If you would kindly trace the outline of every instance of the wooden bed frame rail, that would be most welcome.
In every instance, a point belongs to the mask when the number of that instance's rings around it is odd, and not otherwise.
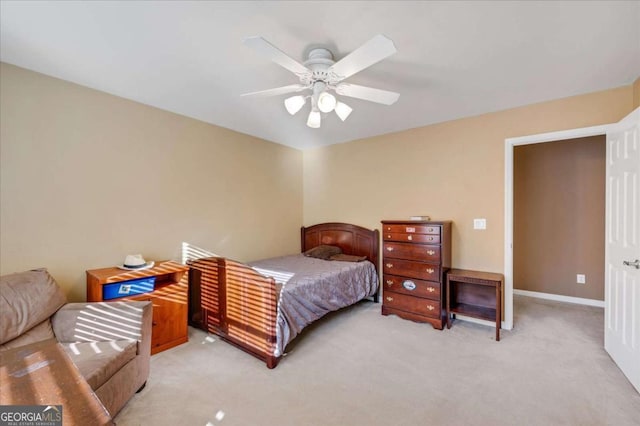
[[[276,343],[277,295],[275,279],[261,275],[249,266],[233,260],[219,257],[211,257],[191,261],[190,282],[200,287],[201,295],[200,309],[201,319],[200,327],[218,336],[264,361],[269,368],[275,368],[280,358],[274,356]]]

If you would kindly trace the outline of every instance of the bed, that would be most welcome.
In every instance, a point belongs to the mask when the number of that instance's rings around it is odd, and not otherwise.
[[[190,324],[217,335],[234,345],[264,361],[268,368],[275,368],[283,355],[287,345],[308,325],[330,312],[349,306],[370,297],[377,303],[379,299],[378,263],[379,247],[379,233],[353,224],[337,223],[326,223],[301,228],[301,254],[267,259],[246,264],[223,257],[209,257],[189,261],[191,295]],[[338,247],[343,254],[333,257],[341,260],[325,260],[304,256],[312,249],[321,249],[327,246]]]

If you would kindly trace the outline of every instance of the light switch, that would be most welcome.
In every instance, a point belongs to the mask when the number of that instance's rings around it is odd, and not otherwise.
[[[474,219],[474,229],[479,230],[485,230],[486,228],[486,219],[484,218],[477,218],[479,219]]]

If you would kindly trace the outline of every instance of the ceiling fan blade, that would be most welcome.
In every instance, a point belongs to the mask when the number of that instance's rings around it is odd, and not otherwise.
[[[358,72],[374,64],[396,52],[396,49],[392,40],[380,34],[374,37],[342,59],[329,67],[328,72],[333,73],[338,81],[345,79]]]
[[[259,36],[249,37],[244,39],[243,43],[247,46],[253,49],[258,53],[297,75],[300,77],[304,76],[311,75],[312,71],[286,54],[263,38]]]
[[[291,85],[270,89],[259,91],[242,94],[239,96],[251,96],[262,97],[273,96],[290,93],[299,92],[308,88],[309,87],[301,84],[294,84]]]
[[[399,98],[399,93],[387,91],[379,89],[347,83],[342,83],[337,85],[335,90],[337,94],[350,97],[388,105],[394,104]]]

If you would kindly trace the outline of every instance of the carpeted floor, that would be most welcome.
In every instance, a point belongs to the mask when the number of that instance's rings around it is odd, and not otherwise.
[[[294,341],[289,353],[274,370],[268,370],[263,363],[226,343],[192,328],[188,343],[153,356],[149,381],[145,389],[134,397],[115,419],[119,426],[134,425],[265,425],[583,425],[640,425],[640,397],[603,349],[603,309],[514,296],[515,329],[502,332],[500,342],[494,342],[494,328],[457,320],[450,330],[438,331],[427,325],[380,315],[380,305],[367,301],[330,315],[313,325]]]

